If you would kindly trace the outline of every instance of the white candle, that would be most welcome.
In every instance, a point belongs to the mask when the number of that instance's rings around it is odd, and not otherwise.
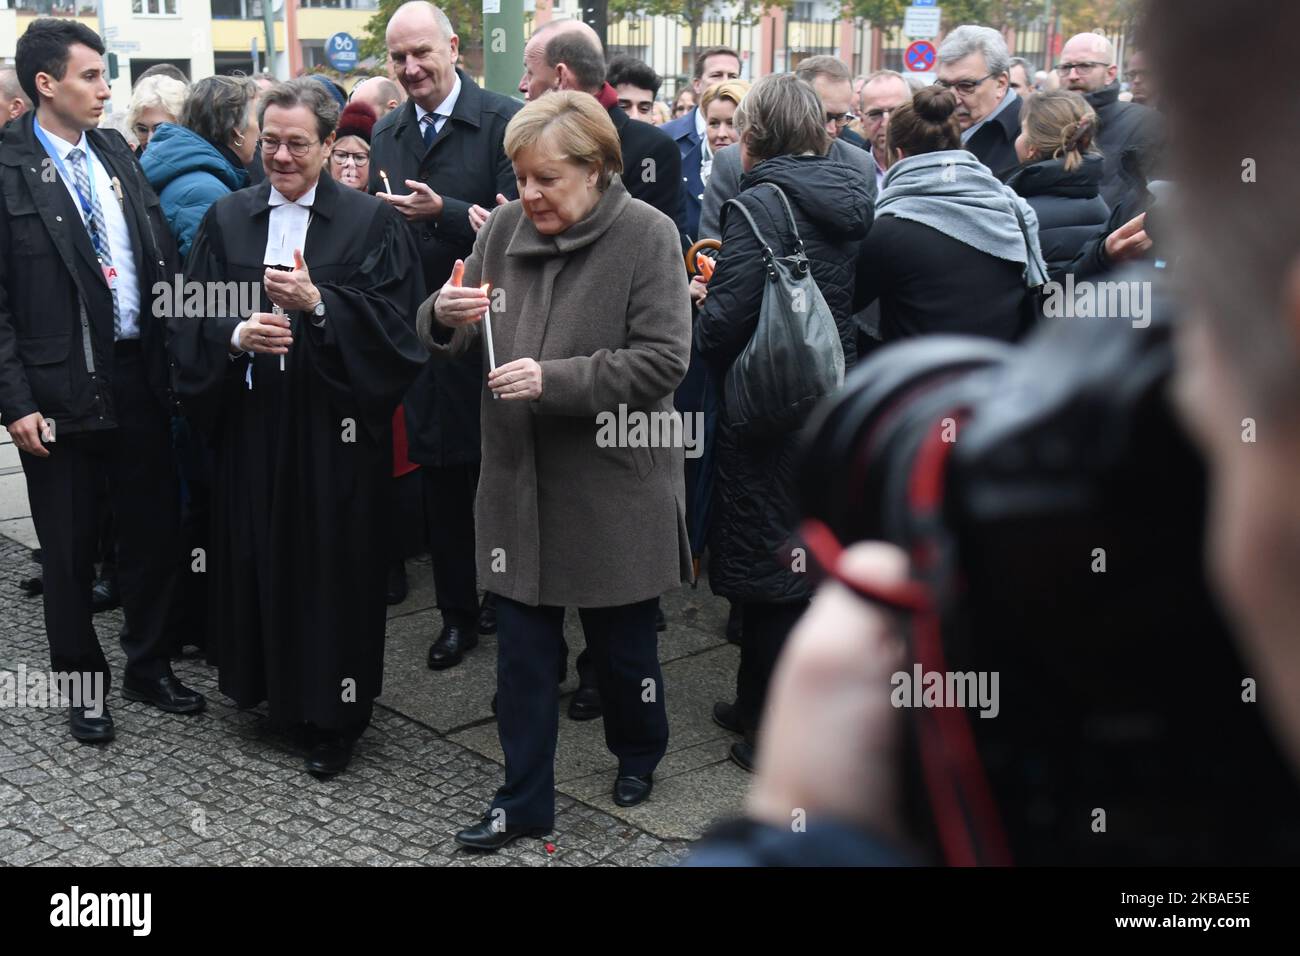
[[[380,174],[385,186],[385,192],[391,195],[392,192],[390,183],[385,170],[380,169]]]
[[[489,307],[484,314],[484,324],[488,353],[490,369],[493,372],[496,368],[492,331],[490,316],[491,308]],[[484,294],[488,294],[490,287],[490,283],[485,283],[480,287]]]

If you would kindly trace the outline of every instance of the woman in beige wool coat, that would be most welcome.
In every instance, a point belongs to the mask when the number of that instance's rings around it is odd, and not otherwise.
[[[589,94],[556,91],[528,104],[510,121],[504,145],[515,167],[521,199],[494,210],[478,234],[473,254],[420,310],[417,328],[434,356],[454,356],[488,328],[482,320],[490,306],[492,370],[484,378],[491,399],[482,403],[482,464],[476,504],[478,580],[498,598],[498,719],[507,777],[482,822],[456,836],[470,848],[495,850],[520,835],[548,833],[554,821],[554,769],[564,608],[578,607],[602,700],[607,744],[619,761],[613,799],[628,807],[646,799],[669,738],[654,619],[658,595],[690,578],[691,562],[685,525],[682,441],[653,448],[618,429],[619,422],[659,422],[673,411],[672,396],[688,365],[691,331],[690,305],[677,232],[670,218],[628,195],[622,183],[620,140],[605,110]],[[640,437],[662,438],[661,428],[646,428]]]

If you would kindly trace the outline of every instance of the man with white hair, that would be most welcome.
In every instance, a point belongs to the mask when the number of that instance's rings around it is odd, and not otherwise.
[[[962,130],[962,144],[999,178],[1019,165],[1014,145],[1020,131],[1020,110],[1023,101],[1010,86],[1011,59],[1003,35],[991,28],[967,24],[958,27],[945,38],[938,52],[937,84],[953,92],[957,100],[956,115]]]
[[[1123,175],[1125,153],[1141,155],[1161,139],[1162,131],[1158,113],[1144,106],[1119,101],[1118,69],[1113,46],[1104,36],[1093,33],[1083,33],[1070,38],[1063,48],[1056,71],[1065,88],[1083,94],[1098,116],[1098,130],[1095,142],[1104,157],[1103,177],[1101,195],[1112,208],[1119,204],[1133,186]]]

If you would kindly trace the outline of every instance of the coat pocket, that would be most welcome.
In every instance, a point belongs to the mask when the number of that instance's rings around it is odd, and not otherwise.
[[[72,391],[68,359],[72,343],[72,336],[68,335],[52,336],[17,339],[17,353],[23,364],[29,387],[37,407],[44,415],[54,418],[65,416],[71,405]]]

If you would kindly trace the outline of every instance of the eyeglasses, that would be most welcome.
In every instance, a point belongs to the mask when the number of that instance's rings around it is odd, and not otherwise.
[[[312,146],[320,141],[302,142],[298,141],[288,142],[268,137],[262,137],[259,141],[264,154],[271,156],[277,154],[281,146],[285,146],[292,156],[299,158],[305,157]]]
[[[1056,70],[1060,75],[1065,76],[1071,72],[1076,70],[1082,74],[1090,71],[1098,67],[1107,67],[1111,64],[1097,61],[1081,61],[1083,62],[1063,63],[1057,65]]]
[[[138,138],[151,137],[162,124],[162,123],[155,124],[151,126],[142,123],[138,123],[133,125],[132,129]]]
[[[866,120],[873,124],[880,122],[883,118],[892,114],[897,108],[887,108],[883,109],[874,109],[866,111],[864,115]]]
[[[951,82],[943,80],[936,80],[934,85],[945,90],[950,90],[955,89],[959,94],[968,95],[973,93],[984,81],[998,74],[992,72],[980,78],[972,80],[970,79]]]
[[[369,161],[369,157],[368,153],[352,153],[335,150],[331,154],[332,161],[338,165],[343,166],[350,160],[358,167],[366,166]]]
[[[857,118],[852,112],[834,113],[826,112],[826,123],[834,123],[838,126],[844,126]]]

